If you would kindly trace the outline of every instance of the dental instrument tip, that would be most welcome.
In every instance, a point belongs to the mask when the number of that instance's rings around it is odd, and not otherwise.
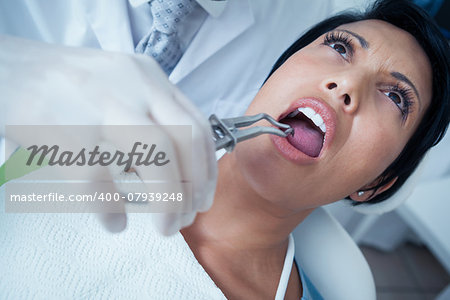
[[[292,136],[294,136],[294,129],[290,127],[290,128],[287,129],[283,132],[287,135],[286,136],[290,134]]]

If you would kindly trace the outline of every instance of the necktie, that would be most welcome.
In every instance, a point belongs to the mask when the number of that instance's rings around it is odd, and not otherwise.
[[[195,0],[153,0],[149,2],[153,19],[153,25],[151,31],[143,38],[139,42],[135,49],[135,53],[143,53],[152,57],[158,62],[163,70],[169,75],[177,64],[182,55],[179,39],[177,33],[177,25],[187,16],[192,12],[197,4]]]

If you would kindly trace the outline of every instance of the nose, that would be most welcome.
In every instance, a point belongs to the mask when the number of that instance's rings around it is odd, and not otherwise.
[[[331,97],[333,99],[338,102],[344,111],[351,114],[356,112],[360,104],[359,100],[360,98],[360,94],[357,90],[357,80],[352,80],[351,78],[337,77],[335,78],[331,78],[327,80],[323,83],[323,87],[326,93],[328,93]]]

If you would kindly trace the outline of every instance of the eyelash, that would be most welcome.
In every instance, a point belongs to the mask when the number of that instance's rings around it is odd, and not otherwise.
[[[408,88],[403,87],[402,88],[398,82],[397,84],[389,88],[388,90],[384,91],[384,93],[389,93],[391,92],[398,93],[401,100],[401,101],[400,105],[395,102],[394,102],[399,108],[402,114],[403,118],[403,120],[405,120],[411,111],[411,108],[413,104],[412,97],[412,90]]]
[[[348,53],[349,57],[347,58],[341,55],[344,59],[348,61],[353,56],[354,48],[352,40],[348,35],[343,32],[328,32],[325,36],[323,44],[332,48],[333,49],[337,51],[332,45],[335,44],[339,44],[343,46]]]
[[[324,38],[323,44],[330,47],[341,55],[344,60],[348,61],[353,57],[354,49],[353,42],[350,36],[343,32],[339,32],[333,31],[327,33]],[[402,103],[397,103],[392,100],[396,106],[400,109],[404,121],[407,117],[411,110],[413,104],[412,97],[412,92],[410,88],[401,87],[399,83],[395,84],[397,85],[392,86],[383,92],[391,93],[389,92],[398,93]],[[338,51],[333,46],[333,44],[337,44],[343,46],[348,54],[348,57],[345,57]]]

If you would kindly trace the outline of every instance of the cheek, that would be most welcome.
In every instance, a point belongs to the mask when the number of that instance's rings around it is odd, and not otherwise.
[[[402,150],[405,144],[404,138],[399,130],[394,127],[392,120],[380,118],[367,118],[360,121],[356,119],[349,141],[353,141],[349,145],[352,149],[348,151],[354,156],[351,160],[355,164],[352,169],[352,174],[359,174],[358,177],[363,178],[367,181],[371,181],[377,178],[398,156]],[[369,182],[363,182],[364,185]]]
[[[322,74],[324,71],[329,69],[335,61],[337,56],[333,55],[333,52],[327,50],[326,46],[317,46],[319,47],[305,48],[299,51],[288,60],[285,64],[286,72],[292,75],[295,75],[297,79],[307,79],[313,75],[318,73]]]
[[[325,69],[319,65],[324,62],[320,60],[316,56],[312,55],[307,50],[304,54],[303,51],[299,51],[288,59],[284,64],[275,71],[262,87],[254,99],[248,107],[247,114],[253,114],[263,112],[270,112],[274,110],[278,111],[279,109],[284,110],[288,108],[291,102],[302,96],[306,96],[304,93],[314,85],[314,80],[323,75],[318,75],[319,71]]]

